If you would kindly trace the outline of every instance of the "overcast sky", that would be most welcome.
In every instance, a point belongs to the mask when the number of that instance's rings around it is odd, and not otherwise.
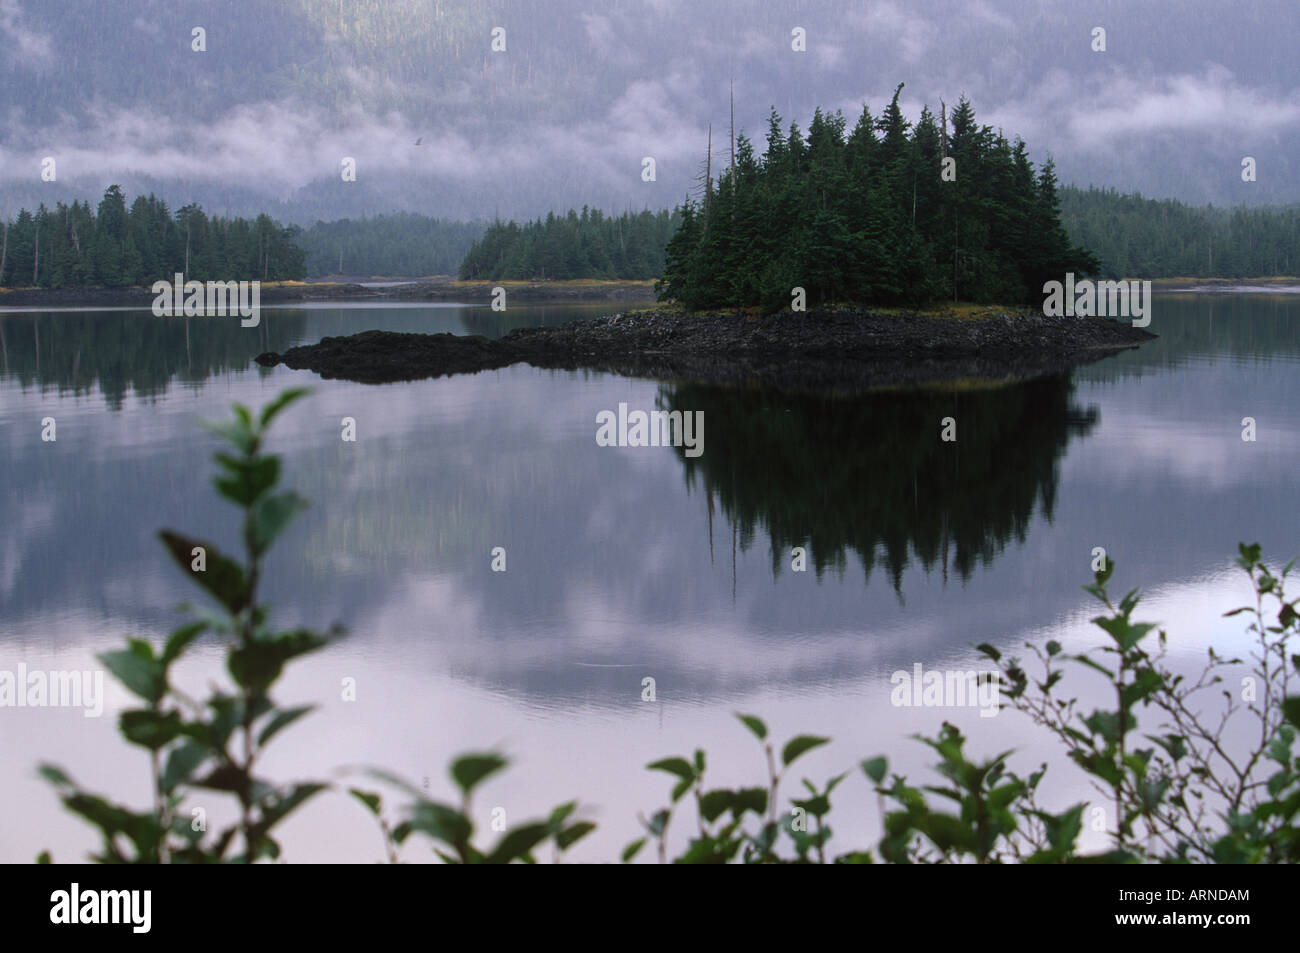
[[[75,195],[97,196],[110,182],[159,191],[176,205],[195,198],[214,211],[267,207],[286,218],[308,220],[405,208],[453,218],[533,215],[582,203],[613,209],[668,206],[680,201],[698,170],[712,122],[715,152],[726,151],[729,89],[734,80],[737,124],[759,139],[771,105],[805,129],[814,106],[843,110],[851,126],[865,101],[878,114],[900,81],[908,117],[967,94],[980,121],[1027,140],[1036,162],[1054,156],[1063,181],[1203,202],[1300,201],[1300,81],[1295,53],[1300,16],[1297,0],[1253,0],[1244,10],[1217,0],[933,0],[813,0],[802,2],[695,0],[511,0],[246,0],[220,3],[167,0],[0,0],[0,212]],[[343,156],[356,159],[358,181],[345,183],[338,173]],[[57,182],[41,182],[41,159],[56,158]],[[1257,182],[1240,180],[1245,155],[1257,160]],[[657,180],[641,181],[644,156],[656,158]],[[493,27],[505,29],[505,51],[491,51]],[[791,49],[796,26],[806,31],[806,52]],[[1105,28],[1105,52],[1093,51],[1095,26]],[[192,50],[195,27],[205,30],[205,51]]]

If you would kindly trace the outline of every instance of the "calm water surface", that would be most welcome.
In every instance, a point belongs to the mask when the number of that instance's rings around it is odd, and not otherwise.
[[[283,417],[274,437],[288,480],[314,504],[273,553],[267,595],[284,625],[345,623],[347,640],[290,668],[278,701],[322,705],[273,747],[265,769],[274,778],[330,777],[345,765],[384,766],[445,797],[449,757],[466,749],[502,748],[515,762],[475,800],[481,827],[500,806],[513,825],[578,796],[600,829],[573,851],[573,859],[608,860],[640,832],[635,817],[666,802],[668,781],[642,767],[660,756],[709,750],[711,784],[758,783],[763,759],[732,712],[760,713],[779,737],[807,731],[836,739],[798,765],[817,781],[885,752],[900,770],[919,773],[930,760],[907,736],[952,720],[970,733],[975,753],[1017,747],[1027,769],[1055,753],[1018,714],[892,707],[890,675],[900,668],[979,668],[972,645],[988,641],[1008,651],[1049,636],[1078,647],[1092,641],[1089,559],[1099,545],[1118,561],[1117,586],[1144,585],[1142,618],[1166,623],[1179,665],[1199,663],[1208,644],[1241,647],[1240,624],[1219,617],[1245,590],[1229,568],[1238,540],[1257,540],[1283,561],[1300,550],[1300,295],[1189,295],[1158,298],[1152,326],[1160,340],[1061,377],[992,389],[891,393],[850,400],[801,398],[520,366],[450,379],[369,387],[251,363],[257,353],[369,328],[500,335],[514,327],[606,313],[610,306],[488,308],[394,304],[267,309],[257,330],[227,319],[158,319],[143,311],[0,312],[0,668],[82,669],[128,634],[158,638],[180,619],[177,603],[196,596],[154,537],[168,526],[232,546],[232,509],[210,490],[212,440],[197,421],[226,415],[231,400],[259,405],[290,384],[312,383],[316,394]],[[88,829],[63,812],[33,768],[53,760],[86,786],[145,804],[147,756],[117,740],[114,712],[131,701],[111,686],[103,718],[76,711],[0,708],[0,861],[26,861],[48,846],[57,861],[79,860],[93,845]],[[288,859],[378,861],[380,837],[361,807],[343,795],[323,795],[281,830]],[[619,405],[705,411],[705,454],[694,460],[675,449],[597,447],[595,414]],[[875,797],[855,771],[833,816],[839,848],[873,835]],[[180,674],[196,691],[222,677],[219,654],[209,645]],[[1063,765],[1048,774],[1058,807],[1089,794]],[[942,417],[957,418],[957,444],[937,440]],[[808,550],[808,572],[791,572],[792,548]],[[342,417],[356,418],[357,442],[340,440]],[[507,572],[491,572],[491,550],[506,549]],[[56,418],[57,441],[40,440],[43,417]],[[1258,440],[1242,442],[1242,418],[1255,418]],[[343,679],[356,679],[357,701],[341,700]],[[643,679],[655,679],[656,702],[642,701]],[[413,842],[404,859],[430,859]]]

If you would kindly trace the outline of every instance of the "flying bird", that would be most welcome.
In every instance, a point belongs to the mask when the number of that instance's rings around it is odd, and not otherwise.
[[[421,136],[415,141],[414,145],[418,146],[422,144],[423,137]]]

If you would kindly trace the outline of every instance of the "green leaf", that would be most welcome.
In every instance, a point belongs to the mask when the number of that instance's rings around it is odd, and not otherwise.
[[[70,787],[75,787],[74,782],[58,767],[47,763],[43,763],[38,766],[38,773],[47,781],[57,786]]]
[[[747,811],[751,811],[762,817],[767,808],[769,790],[759,787],[752,787],[748,788],[742,788],[734,792],[731,805],[733,816],[738,819]]]
[[[1082,815],[1087,803],[1080,803],[1057,816],[1043,811],[1030,812],[1042,821],[1050,845],[1058,852],[1073,852],[1077,838],[1082,829]]]
[[[366,807],[374,816],[379,817],[382,806],[382,797],[377,793],[364,791],[356,788],[348,788],[349,793]]]
[[[1111,635],[1121,651],[1126,652],[1134,646],[1150,631],[1157,626],[1146,623],[1131,624],[1124,616],[1105,617],[1100,616],[1093,619],[1093,623]]]
[[[623,863],[630,862],[639,852],[646,842],[648,838],[639,838],[626,845],[621,854],[621,859]]]
[[[1129,707],[1147,698],[1159,690],[1164,686],[1164,680],[1154,669],[1145,668],[1138,671],[1133,682],[1124,685],[1121,691],[1121,697],[1125,706]]]
[[[974,845],[974,833],[971,828],[959,818],[951,814],[940,812],[929,812],[917,827],[942,851],[959,849],[970,850]]]
[[[523,859],[540,843],[550,836],[550,829],[546,823],[532,823],[517,828],[506,833],[485,860],[486,864],[505,864],[517,859]]]
[[[1117,743],[1120,737],[1120,717],[1118,712],[1095,710],[1092,714],[1086,718],[1082,719],[1084,724],[1095,734],[1099,735],[1109,742]],[[1130,714],[1126,721],[1125,727],[1126,731],[1132,731],[1136,726],[1136,719]]]
[[[797,807],[803,808],[808,814],[816,817],[820,817],[826,815],[830,809],[829,799],[824,795],[819,794],[807,799],[791,799],[791,803]]]
[[[780,829],[776,823],[767,821],[753,838],[753,849],[759,857],[764,857],[769,853],[777,838]]]
[[[165,529],[158,534],[182,570],[212,595],[232,614],[236,614],[248,605],[248,589],[246,577],[242,568],[210,544]],[[192,554],[196,546],[205,549],[206,569],[200,573],[191,568],[194,558]]]
[[[244,425],[240,420],[234,421],[203,421],[203,427],[227,442],[246,455],[250,455],[255,451],[257,444],[257,438],[249,426]]]
[[[874,863],[872,855],[869,851],[856,851],[837,856],[834,860],[834,864],[870,864]]]
[[[290,388],[282,392],[263,409],[260,416],[260,427],[264,431],[279,413],[293,403],[311,393],[310,388]]]
[[[1289,696],[1283,700],[1281,707],[1285,719],[1292,725],[1300,728],[1300,696]]]
[[[555,839],[560,852],[566,850],[579,840],[596,829],[596,823],[585,821],[572,825],[557,835]]]
[[[205,776],[193,782],[194,786],[239,794],[248,786],[249,780],[242,770],[229,764],[220,764]]]
[[[571,801],[564,804],[557,806],[552,812],[548,822],[553,832],[557,832],[561,829],[564,822],[577,808],[577,801]]]
[[[1046,642],[1046,651],[1049,656],[1054,656],[1060,653],[1062,649],[1060,643],[1054,640]]]
[[[263,746],[277,733],[299,718],[313,710],[317,706],[311,705],[282,710],[277,710],[269,721],[262,729],[257,739],[257,743],[259,747]]]
[[[119,726],[123,735],[128,741],[155,751],[163,747],[180,735],[182,728],[182,721],[179,712],[161,713],[151,709],[134,709],[121,712],[119,719]]]
[[[509,762],[498,754],[490,753],[476,753],[463,756],[453,762],[450,769],[451,776],[462,792],[467,796],[482,781],[494,773],[504,768]]]
[[[217,454],[216,461],[229,471],[227,475],[217,475],[212,482],[222,497],[242,508],[249,507],[278,482],[280,474],[280,460],[276,455],[252,458],[238,458],[223,454]]]
[[[1108,678],[1115,678],[1115,673],[1100,664],[1085,654],[1080,654],[1070,657],[1074,661],[1089,667],[1100,673]]]
[[[164,667],[168,666],[182,655],[187,647],[208,628],[208,622],[204,620],[190,623],[175,629],[170,635],[166,642],[160,660]]]
[[[412,807],[410,817],[404,824],[409,831],[419,831],[437,840],[457,848],[467,845],[473,830],[472,823],[458,810],[436,802],[421,800]],[[395,830],[394,839],[400,841]]]
[[[105,837],[107,855],[113,860],[120,862],[127,859],[113,842],[118,834],[124,835],[132,841],[137,851],[137,860],[156,860],[155,850],[164,832],[152,812],[137,813],[110,803],[97,796],[77,793],[64,796],[64,804],[71,811],[87,819],[98,828]]]
[[[802,735],[794,737],[786,744],[782,752],[783,765],[788,767],[792,762],[806,752],[829,742],[829,738],[807,735]]]
[[[194,771],[210,755],[210,747],[192,739],[187,739],[169,753],[160,777],[160,784],[164,793],[171,793],[182,781],[188,781]]]
[[[724,789],[709,791],[700,796],[699,809],[701,815],[707,823],[712,823],[732,806],[734,799],[734,792]]]
[[[998,787],[989,792],[988,799],[989,806],[994,810],[1004,810],[1024,791],[1024,787],[1019,781],[1012,781]]]
[[[207,725],[197,724],[188,725],[186,733],[198,740],[210,742],[214,748],[224,748],[234,730],[242,725],[247,712],[249,723],[254,722],[272,709],[272,703],[263,696],[249,699],[248,703],[238,696],[230,696],[218,693],[212,696],[208,701],[208,706],[213,710],[213,717]]]
[[[253,508],[250,526],[250,540],[254,552],[259,555],[265,552],[274,541],[284,530],[298,513],[307,508],[309,502],[292,490],[262,498]]]
[[[736,716],[760,741],[766,739],[767,735],[767,728],[764,722],[755,716],[737,713]]]
[[[1158,744],[1167,752],[1175,762],[1188,754],[1188,750],[1185,737],[1177,734],[1167,734],[1162,737],[1150,735],[1144,736]]]
[[[868,760],[864,760],[861,764],[862,769],[871,780],[877,784],[881,783],[887,771],[887,759],[883,757],[878,757]]]
[[[1000,661],[1001,657],[1000,651],[988,643],[981,643],[976,646],[976,650],[990,658],[995,662]]]
[[[241,644],[228,652],[227,667],[237,684],[254,694],[260,694],[278,679],[286,662],[292,659],[323,647],[329,641],[326,637],[310,630],[300,629],[279,633],[268,638],[262,638]]]
[[[648,764],[647,770],[661,770],[672,774],[684,780],[692,781],[696,778],[692,765],[683,758],[677,757],[671,757]]]
[[[327,784],[315,782],[295,784],[285,795],[274,799],[264,806],[259,821],[253,828],[257,835],[265,836],[273,826],[282,820],[309,798],[319,792],[328,788]]]
[[[128,649],[99,654],[98,658],[126,688],[150,703],[157,703],[166,691],[165,673],[161,662],[154,658],[152,647],[142,640],[128,639]]]

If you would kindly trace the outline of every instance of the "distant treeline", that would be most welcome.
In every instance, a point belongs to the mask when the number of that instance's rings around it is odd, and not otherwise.
[[[539,279],[655,279],[663,273],[666,242],[680,224],[680,215],[666,211],[631,213],[610,217],[584,206],[581,213],[571,209],[566,216],[547,215],[546,219],[524,223],[494,221],[469,251],[459,269],[461,279],[516,280]]]
[[[318,222],[298,235],[297,243],[305,251],[307,274],[313,277],[339,274],[389,276],[455,275],[473,243],[484,233],[482,222],[454,222],[411,213],[398,213],[368,218]]]
[[[68,287],[101,285],[112,287],[143,285],[181,273],[194,280],[300,280],[305,274],[302,252],[294,242],[296,227],[284,227],[264,214],[254,219],[208,217],[198,205],[187,205],[172,215],[166,203],[153,195],[137,197],[128,209],[120,186],[111,185],[94,213],[88,202],[58,203],[52,211],[42,204],[34,214],[23,209],[13,221],[0,223],[0,286]]]
[[[806,137],[794,122],[783,133],[781,116],[771,110],[765,154],[759,159],[747,137],[737,136],[734,168],[716,154],[708,161],[701,198],[684,204],[682,225],[669,243],[660,294],[692,308],[751,305],[789,306],[794,287],[804,287],[809,301],[866,301],[915,305],[939,298],[1008,303],[1041,300],[1042,283],[1070,271],[1089,274],[1099,266],[1089,253],[1073,245],[1060,224],[1056,174],[1050,160],[1036,173],[1021,139],[1012,143],[988,126],[977,126],[971,104],[963,97],[944,124],[926,108],[913,129],[898,106],[901,83],[880,119],[874,119],[866,107],[848,136],[844,116],[815,111]]]
[[[1051,161],[1036,173],[1019,139],[1012,145],[987,127],[978,127],[965,99],[952,111],[949,137],[941,145],[939,125],[927,108],[912,130],[894,100],[879,121],[864,113],[847,138],[843,116],[815,113],[806,139],[793,122],[785,133],[774,110],[762,159],[744,135],[737,136],[735,173],[724,167],[699,198],[676,210],[609,215],[587,208],[530,222],[457,222],[410,213],[320,222],[304,231],[259,214],[256,219],[208,217],[197,204],[172,212],[154,195],[137,197],[128,209],[121,187],[110,186],[95,212],[86,201],[22,212],[0,226],[0,286],[146,285],[181,271],[196,280],[283,280],[339,274],[390,276],[456,274],[465,279],[664,279],[664,292],[696,308],[727,304],[789,304],[790,288],[803,285],[812,301],[827,298],[916,302],[956,296],[966,301],[1036,301],[1042,281],[1095,268],[1106,277],[1257,277],[1300,274],[1300,206],[1245,208],[1199,207],[1106,189],[1058,187]],[[955,161],[956,181],[941,181],[941,148]]]
[[[1253,277],[1300,274],[1300,206],[1248,208],[1193,207],[1174,200],[1149,200],[1138,194],[1121,194],[1114,190],[1066,188],[1061,191],[1062,221],[1072,238],[1098,254],[1106,277]]]

